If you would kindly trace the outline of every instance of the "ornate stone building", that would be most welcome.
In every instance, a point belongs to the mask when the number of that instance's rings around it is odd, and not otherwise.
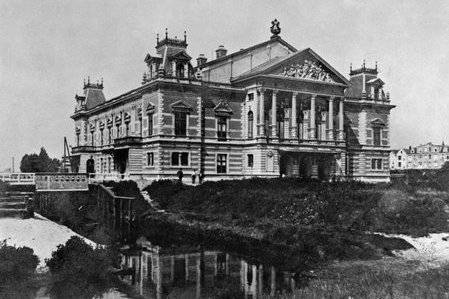
[[[94,84],[89,81],[84,84],[84,94],[76,97],[76,106],[73,118],[75,122],[75,145],[72,150],[73,164],[77,171],[93,173],[98,177],[116,173],[137,180],[175,178],[180,167],[187,175],[196,169],[203,172],[206,180],[258,177],[298,176],[328,179],[334,176],[348,177],[368,181],[389,181],[389,115],[392,108],[389,97],[383,90],[384,81],[377,77],[377,68],[366,68],[364,62],[361,68],[350,71],[350,80],[347,79],[310,48],[299,51],[280,37],[279,23],[274,21],[271,28],[272,36],[266,41],[231,54],[221,45],[216,51],[216,58],[210,61],[200,54],[194,67],[187,52],[187,39],[169,39],[167,32],[161,41],[158,35],[155,55],[147,54],[145,61],[147,67],[141,86],[107,101],[103,94],[103,82]]]

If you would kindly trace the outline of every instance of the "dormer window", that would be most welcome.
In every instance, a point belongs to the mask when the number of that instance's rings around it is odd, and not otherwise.
[[[76,143],[79,148],[80,145],[80,135],[81,131],[79,127],[76,127],[76,133],[75,131],[76,135]]]
[[[176,67],[176,77],[180,78],[184,78],[184,65],[180,63],[178,63]]]

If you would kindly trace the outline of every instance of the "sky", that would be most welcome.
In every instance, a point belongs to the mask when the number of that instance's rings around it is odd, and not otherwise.
[[[187,30],[188,52],[194,59],[204,53],[210,60],[218,45],[224,45],[230,53],[270,39],[270,22],[276,18],[280,21],[281,37],[297,49],[311,48],[341,73],[349,78],[349,64],[359,67],[365,58],[367,68],[378,62],[379,76],[386,84],[384,89],[391,93],[391,103],[398,106],[391,111],[391,147],[396,148],[427,143],[449,142],[449,0],[424,1],[416,0],[393,1],[389,0],[324,0],[310,1],[288,0],[281,1],[251,0],[188,0],[105,1],[57,0],[0,0],[0,172],[11,165],[14,156],[17,171],[22,155],[37,152],[43,145],[51,157],[62,157],[64,135],[72,145],[74,136],[74,123],[70,117],[74,111],[76,93],[82,94],[83,80],[90,76],[92,82],[104,77],[104,90],[107,100],[139,86],[146,67],[143,59],[147,53],[155,54],[156,33],[163,35],[167,27],[170,36],[182,37]]]

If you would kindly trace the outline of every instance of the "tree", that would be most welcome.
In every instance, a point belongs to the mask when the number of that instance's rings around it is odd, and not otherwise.
[[[61,163],[57,158],[52,159],[49,157],[44,147],[42,147],[38,156],[36,153],[30,154],[25,154],[22,158],[21,162],[20,167],[21,172],[56,172],[61,168]]]

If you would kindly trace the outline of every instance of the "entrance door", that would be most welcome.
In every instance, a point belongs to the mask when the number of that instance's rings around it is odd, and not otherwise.
[[[293,176],[293,157],[290,155],[286,154],[282,154],[280,160],[280,175],[283,176],[283,175],[288,176]]]
[[[94,159],[91,158],[86,161],[86,172],[89,173],[95,173],[95,164]]]

